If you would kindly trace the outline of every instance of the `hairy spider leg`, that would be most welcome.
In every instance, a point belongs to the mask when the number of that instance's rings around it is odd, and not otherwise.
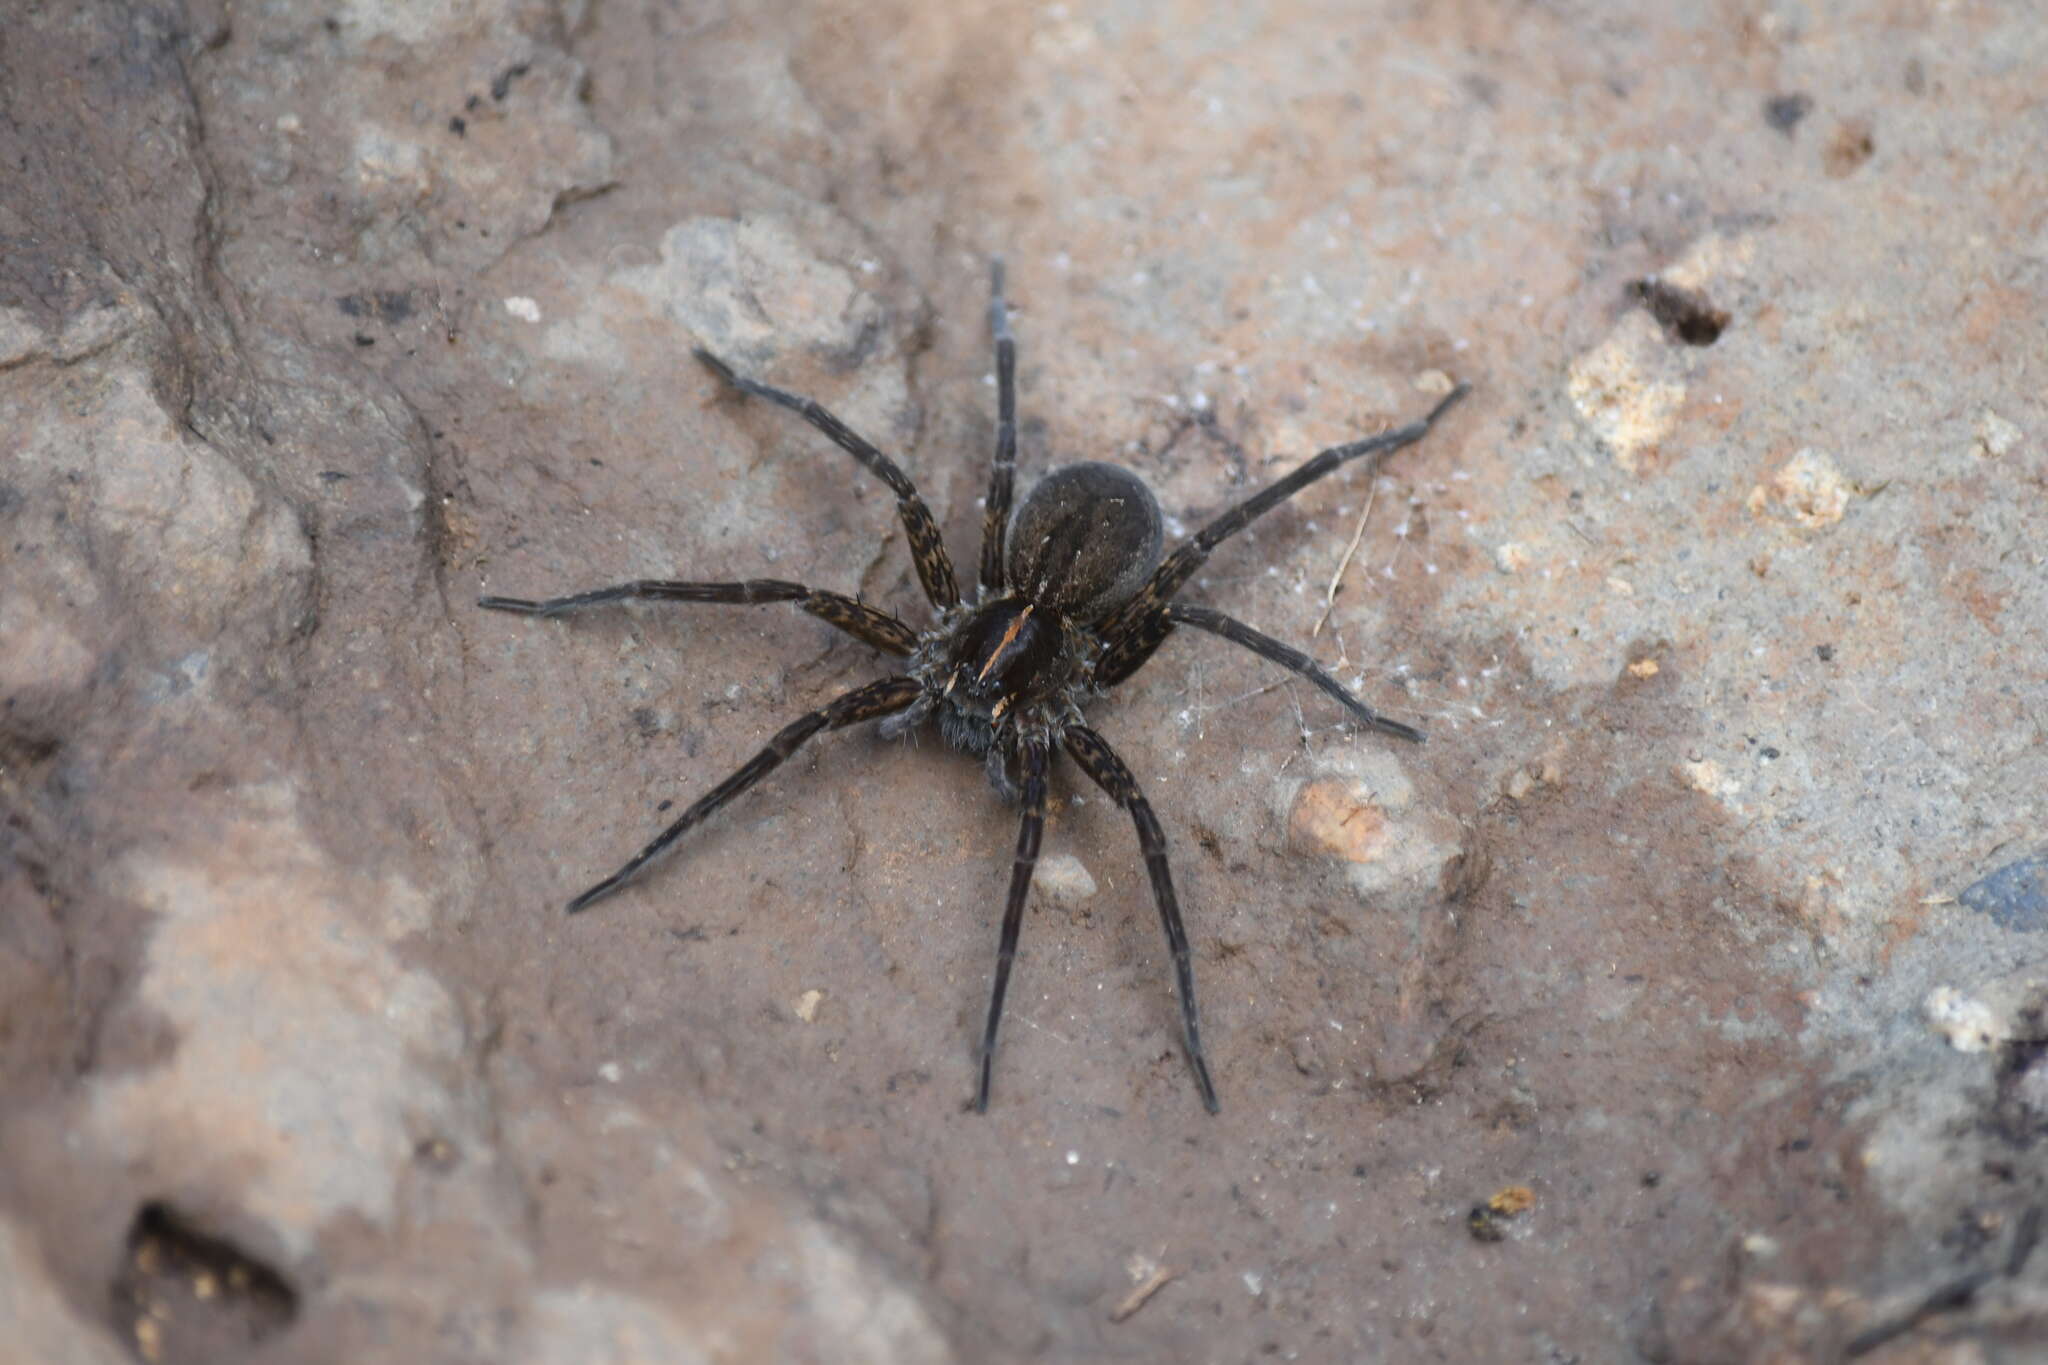
[[[999,257],[991,262],[991,293],[989,323],[995,350],[998,398],[997,447],[986,501],[979,583],[990,595],[1005,588],[1005,536],[1014,488],[1016,436],[1015,342],[1011,332],[1004,292],[1005,266]]]
[[[930,602],[941,610],[957,604],[959,597],[954,571],[935,520],[910,479],[891,459],[815,401],[738,375],[727,363],[703,348],[692,351],[697,359],[734,390],[769,400],[798,414],[888,485],[894,494],[920,582]]]
[[[692,828],[775,769],[816,733],[887,716],[908,707],[924,690],[914,678],[896,675],[856,688],[785,726],[766,746],[738,770],[690,806],[656,838],[611,875],[580,894],[566,906],[569,913],[578,913],[618,890]]]
[[[1021,822],[1008,898],[1002,925],[991,999],[983,1033],[975,1110],[985,1113],[989,1102],[996,1041],[1031,881],[1039,853],[1045,813],[1048,759],[1047,741],[1042,735],[1024,735],[1019,744],[1023,773]]]
[[[1345,706],[1359,722],[1369,728],[1407,740],[1421,742],[1426,736],[1415,728],[1383,716],[1367,707],[1305,653],[1277,640],[1224,613],[1192,604],[1173,602],[1164,609],[1170,624],[1190,626],[1222,637],[1297,674]]]
[[[551,617],[588,607],[623,601],[656,600],[740,604],[795,602],[806,612],[884,652],[907,657],[916,648],[917,632],[896,617],[845,595],[779,580],[759,579],[725,583],[640,580],[556,598],[536,600],[497,596],[479,598],[478,607],[529,616]]]
[[[1200,1039],[1189,942],[1169,871],[1163,830],[1129,769],[1097,732],[1078,724],[1068,724],[1062,736],[1065,749],[1102,790],[1131,814],[1175,968],[1187,1056],[1206,1110],[1213,1114],[1221,1112]]]
[[[1469,385],[1459,384],[1422,419],[1362,440],[1326,449],[1220,515],[1170,553],[1145,587],[1107,622],[1101,631],[1108,645],[1094,672],[1097,687],[1111,688],[1137,671],[1174,627],[1162,611],[1218,545],[1304,488],[1350,462],[1370,455],[1369,473],[1394,452],[1423,439],[1437,422],[1469,392]]]

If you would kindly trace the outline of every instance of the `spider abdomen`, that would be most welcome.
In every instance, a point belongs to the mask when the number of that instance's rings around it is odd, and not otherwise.
[[[1056,468],[1040,480],[1016,512],[1009,534],[1009,582],[1039,609],[1055,611],[1083,624],[1095,625],[1131,599],[1159,566],[1163,543],[1162,517],[1155,499],[1143,481],[1125,468],[1098,462],[1085,462]]]

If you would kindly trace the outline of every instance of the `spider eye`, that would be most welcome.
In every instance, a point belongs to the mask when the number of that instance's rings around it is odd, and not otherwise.
[[[1031,601],[1083,623],[1100,622],[1137,593],[1160,563],[1163,541],[1161,514],[1150,490],[1135,474],[1118,466],[1093,462],[1062,466],[1043,477],[1016,512],[1009,534],[1009,581]]]

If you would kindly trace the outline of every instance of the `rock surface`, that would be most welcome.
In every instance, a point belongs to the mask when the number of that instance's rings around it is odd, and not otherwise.
[[[0,1360],[296,1361],[2023,1360],[2048,1336],[2048,913],[2042,912],[2048,783],[2047,234],[2037,176],[2048,31],[2020,5],[1389,6],[698,6],[565,0],[126,5],[83,0],[0,17],[0,871]],[[925,621],[888,492],[786,413],[721,397],[692,345],[823,401],[911,471],[969,574],[994,416],[984,294],[990,255],[1006,255],[1021,351],[1023,477],[1068,458],[1116,459],[1153,485],[1177,535],[1319,448],[1413,415],[1460,378],[1475,394],[1421,447],[1315,487],[1216,554],[1189,592],[1311,652],[1375,708],[1428,729],[1426,747],[1355,733],[1322,695],[1213,638],[1180,638],[1093,712],[1161,812],[1189,921],[1223,1115],[1203,1115],[1180,1059],[1168,964],[1128,818],[1061,768],[988,1116],[964,1112],[1015,821],[971,762],[853,734],[822,738],[633,890],[573,921],[560,908],[795,714],[882,671],[873,652],[784,607],[623,608],[544,623],[476,611],[480,592],[544,594],[646,576],[800,578]]]

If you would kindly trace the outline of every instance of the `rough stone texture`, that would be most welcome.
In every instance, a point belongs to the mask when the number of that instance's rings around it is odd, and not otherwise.
[[[2048,930],[2044,930],[2048,226],[2048,27],[2023,4],[776,6],[81,1],[9,7],[0,31],[0,1002],[0,1360],[284,1361],[2031,1360],[2048,1337]],[[1162,812],[1190,920],[1223,1116],[1202,1114],[1180,1060],[1167,965],[1127,819],[1062,771],[988,1116],[964,1113],[1014,823],[973,764],[852,735],[823,738],[637,888],[574,922],[559,909],[794,713],[880,671],[870,652],[787,608],[624,609],[546,624],[476,612],[473,598],[661,576],[801,578],[924,619],[887,492],[784,412],[725,401],[687,355],[699,343],[819,399],[902,458],[971,569],[992,420],[984,272],[1006,253],[1021,347],[1024,476],[1071,457],[1118,459],[1147,477],[1178,533],[1318,448],[1417,412],[1454,376],[1475,396],[1378,479],[1334,477],[1218,553],[1191,592],[1309,649],[1375,707],[1430,729],[1422,749],[1352,732],[1324,697],[1212,638],[1182,638],[1094,713]]]

